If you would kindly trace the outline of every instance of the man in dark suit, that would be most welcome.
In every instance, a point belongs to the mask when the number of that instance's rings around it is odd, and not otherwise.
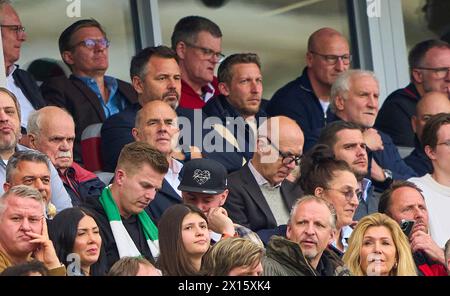
[[[113,172],[122,147],[126,144],[134,141],[131,131],[135,125],[136,113],[147,103],[156,100],[160,100],[165,102],[171,106],[176,111],[178,116],[182,116],[191,121],[195,110],[178,107],[181,90],[181,77],[177,54],[171,49],[165,46],[158,46],[156,47],[147,47],[135,55],[131,60],[130,73],[132,84],[138,95],[138,103],[131,105],[121,112],[112,116],[105,121],[102,127],[101,134],[101,144],[103,164],[103,170]]]
[[[30,112],[44,107],[46,103],[42,96],[40,91],[33,77],[26,71],[18,68],[18,65],[14,64],[20,59],[20,52],[22,43],[26,40],[25,28],[23,26],[17,13],[11,5],[5,1],[0,2],[0,15],[3,50],[5,65],[7,89],[11,91],[17,97],[21,107],[22,134],[26,134],[26,125],[28,121],[28,116]]]
[[[269,118],[258,130],[257,147],[252,159],[242,168],[229,176],[229,196],[224,206],[227,210],[229,215],[234,222],[245,226],[258,233],[287,223],[290,210],[296,199],[301,196],[301,189],[286,179],[289,174],[298,164],[301,157],[304,140],[303,132],[294,120],[281,116]],[[268,241],[262,236],[262,241]]]
[[[91,124],[104,122],[108,117],[121,111],[133,103],[138,102],[136,93],[130,84],[110,76],[105,75],[109,65],[108,56],[108,48],[110,44],[103,29],[99,23],[91,18],[75,22],[63,31],[59,39],[59,48],[62,59],[70,67],[72,74],[68,79],[64,76],[52,78],[45,82],[41,87],[44,98],[49,104],[64,108],[73,116],[76,124],[76,136],[74,148],[75,161],[82,162],[80,145],[81,135],[85,128]]]

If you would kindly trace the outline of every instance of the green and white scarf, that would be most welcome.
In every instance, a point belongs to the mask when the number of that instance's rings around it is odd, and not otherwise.
[[[103,190],[99,199],[105,211],[111,227],[112,231],[118,250],[120,258],[128,256],[132,257],[141,256],[141,254],[124,226],[117,206],[112,196],[109,186],[106,186]],[[140,222],[143,227],[144,234],[153,257],[156,260],[160,253],[159,249],[158,232],[157,228],[145,211],[143,211],[137,215]]]

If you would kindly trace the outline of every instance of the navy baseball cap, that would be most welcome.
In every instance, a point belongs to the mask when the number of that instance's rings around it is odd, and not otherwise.
[[[220,163],[211,159],[199,158],[201,159],[193,159],[187,162],[183,167],[183,176],[177,190],[188,192],[193,192],[209,194],[219,194],[225,191],[227,184],[227,169]]]

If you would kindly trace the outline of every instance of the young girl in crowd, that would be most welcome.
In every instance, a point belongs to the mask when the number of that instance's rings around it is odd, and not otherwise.
[[[162,275],[175,276],[185,276],[200,275],[201,264],[203,255],[207,252],[210,246],[210,240],[207,219],[203,212],[194,206],[186,204],[176,204],[167,209],[161,217],[158,224],[159,234],[160,255],[156,266],[162,271]]]

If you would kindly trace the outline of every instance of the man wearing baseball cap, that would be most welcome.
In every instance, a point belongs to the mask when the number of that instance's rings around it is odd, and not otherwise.
[[[228,195],[227,182],[227,169],[220,163],[211,159],[193,159],[185,164],[183,177],[178,188],[182,193],[184,203],[195,205],[204,212],[208,219],[208,226],[211,232],[211,237],[213,241],[218,241],[223,237],[245,237],[261,245],[263,245],[257,234],[245,227],[234,223],[228,216],[227,211],[222,207],[226,200]]]

